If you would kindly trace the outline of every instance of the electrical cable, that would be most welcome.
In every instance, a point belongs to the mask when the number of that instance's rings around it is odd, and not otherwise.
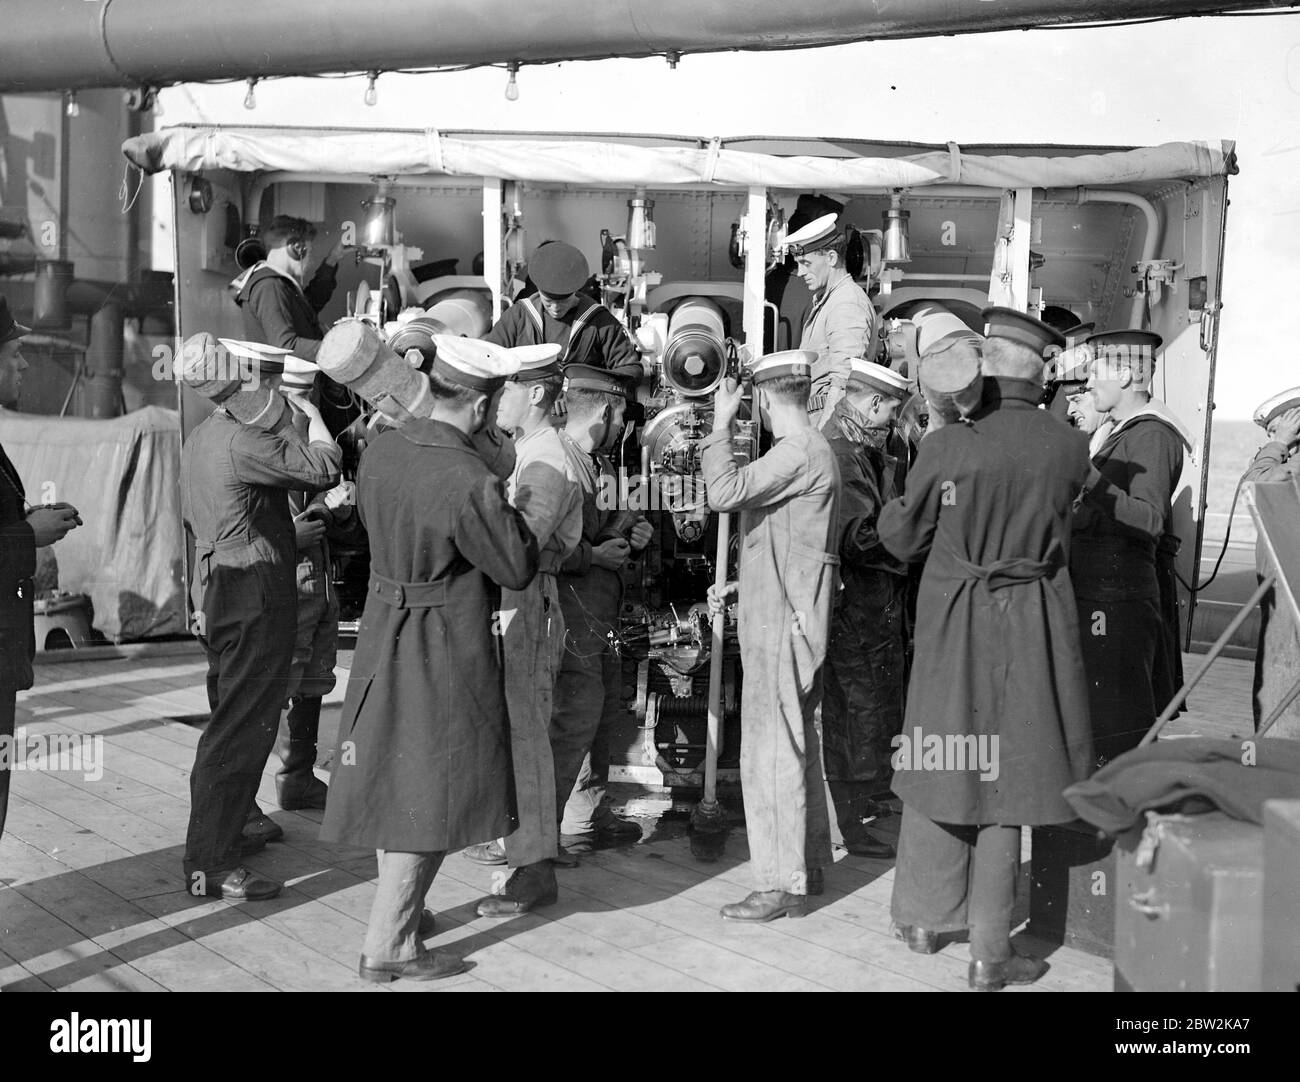
[[[1249,473],[1249,467],[1238,480],[1230,506],[1222,547],[1209,578],[1194,587],[1186,582],[1175,569],[1175,575],[1179,583],[1192,594],[1196,595],[1203,591],[1214,582],[1224,558],[1229,544],[1236,506],[1243,486]]]

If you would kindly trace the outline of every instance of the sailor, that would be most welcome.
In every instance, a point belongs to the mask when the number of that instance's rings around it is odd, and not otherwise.
[[[824,436],[812,426],[807,409],[814,355],[803,350],[770,354],[753,367],[754,401],[775,441],[768,453],[742,468],[733,456],[730,426],[739,409],[742,389],[729,380],[715,392],[713,432],[700,443],[709,504],[717,512],[741,511],[739,579],[708,590],[710,608],[716,615],[731,597],[738,597],[738,629],[745,683],[742,705],[741,779],[754,889],[743,901],[721,907],[724,919],[765,922],[786,915],[803,916],[806,895],[822,893],[823,868],[831,863],[830,834],[816,717],[822,696],[822,676],[838,562],[836,528],[839,480],[835,457]]]
[[[193,893],[249,901],[278,895],[282,884],[256,876],[241,866],[240,856],[263,845],[265,839],[240,839],[286,703],[297,624],[297,544],[287,495],[291,490],[324,491],[338,484],[341,453],[314,405],[297,397],[290,404],[309,421],[305,441],[281,421],[268,430],[269,418],[286,415],[285,401],[276,391],[263,387],[267,402],[261,414],[243,422],[224,404],[193,429],[183,448],[181,460],[182,517],[195,546],[195,568],[191,589],[196,631],[207,655],[210,720],[199,741],[190,781],[191,810],[183,860],[188,889]],[[187,342],[179,360],[182,378],[204,394],[213,386],[221,362],[212,338],[203,334]],[[283,352],[263,345],[243,360],[260,382],[265,374],[281,368]]]
[[[1097,408],[1115,423],[1092,458],[1093,465],[1084,497],[1075,517],[1070,570],[1078,605],[1078,624],[1088,679],[1095,748],[1099,765],[1136,746],[1181,685],[1177,603],[1172,577],[1177,540],[1172,533],[1172,497],[1191,441],[1179,419],[1150,392],[1160,337],[1148,331],[1124,330],[1091,335],[1086,343],[1092,353],[1088,387]]]
[[[483,356],[477,351],[440,348],[429,376],[433,413],[377,436],[363,452],[357,481],[358,509],[371,540],[371,578],[343,710],[322,839],[377,850],[378,884],[359,967],[361,978],[383,984],[400,978],[429,981],[462,972],[466,964],[453,954],[424,950],[420,939],[433,932],[433,916],[421,907],[447,850],[510,834],[516,823],[501,653],[500,589],[525,590],[538,570],[537,542],[469,438],[494,416],[496,394],[519,367],[518,359]]]
[[[582,492],[582,539],[561,565],[558,588],[565,629],[565,646],[553,700],[550,729],[563,862],[574,863],[573,856],[601,845],[635,841],[642,835],[639,826],[615,815],[604,799],[609,763],[609,731],[621,707],[621,662],[611,643],[622,601],[623,582],[620,572],[632,552],[644,550],[653,533],[645,516],[619,509],[607,496],[617,488],[607,452],[618,442],[632,387],[614,372],[575,363],[565,369],[564,397],[567,413],[565,426],[560,435],[570,473]]]
[[[775,326],[765,325],[764,354],[797,348],[803,325],[812,301],[812,296],[800,275],[794,256],[787,251],[783,260],[765,275],[765,301],[776,309]],[[805,193],[798,196],[796,208],[787,221],[787,234],[796,234],[815,219],[828,215],[837,215],[845,208],[843,204],[827,196]]]
[[[14,736],[17,691],[29,689],[33,683],[32,661],[34,657],[33,610],[36,550],[57,543],[82,522],[75,507],[64,502],[33,508],[26,502],[23,482],[4,451],[0,447],[0,741]],[[14,320],[5,297],[0,295],[0,408],[16,409],[27,362],[21,351],[21,339],[32,330]],[[3,834],[10,782],[10,755],[0,767],[0,838]]]
[[[582,496],[577,484],[568,477],[564,444],[551,422],[551,410],[564,382],[557,363],[558,345],[547,345],[506,350],[492,343],[437,336],[439,350],[485,350],[497,354],[521,355],[519,368],[502,389],[495,420],[503,430],[514,433],[517,459],[507,490],[510,502],[523,516],[540,549],[538,575],[524,590],[503,589],[499,623],[504,645],[505,689],[519,825],[502,843],[493,840],[469,848],[466,855],[482,864],[499,863],[499,852],[513,869],[501,890],[477,903],[479,916],[508,916],[553,903],[558,895],[553,862],[557,857],[558,827],[553,755],[549,735],[554,688],[564,647],[565,628],[556,579],[561,565],[582,539]]]
[[[335,538],[365,543],[354,512],[355,490],[351,482],[341,481],[337,487],[322,493],[294,491],[289,496],[299,558],[296,571],[298,602],[298,626],[289,681],[289,699],[276,750],[282,764],[276,776],[277,803],[285,810],[324,809],[328,787],[314,775],[322,699],[334,689],[340,602],[332,585],[330,542]],[[305,397],[319,406],[320,382],[318,369],[314,363],[289,356],[282,376],[270,378],[286,397]],[[306,437],[306,416],[298,414],[290,419],[299,436]]]
[[[309,221],[286,215],[276,215],[260,233],[267,255],[230,283],[243,314],[245,339],[275,346],[302,360],[313,362],[325,333],[318,315],[329,301],[336,287],[338,265],[344,253],[352,248],[339,237],[309,280],[306,275],[317,230]],[[322,412],[335,436],[360,415],[346,391],[326,378],[319,378]]]
[[[941,934],[970,928],[970,987],[985,990],[1034,981],[1047,969],[1041,961],[1013,953],[1009,939],[1014,888],[1020,856],[1020,826],[1069,822],[1075,815],[1060,794],[1066,786],[1087,776],[1092,766],[1086,691],[1067,561],[1072,507],[1089,472],[1085,440],[1039,407],[1043,391],[1043,350],[1061,338],[1049,326],[1011,309],[989,308],[982,352],[983,399],[964,419],[927,436],[908,476],[906,494],[886,505],[877,524],[881,542],[900,561],[925,559],[903,733],[895,755],[894,789],[904,804],[891,910],[898,936],[919,954],[939,950]]]
[[[574,363],[611,371],[623,380],[636,381],[644,370],[637,350],[622,325],[604,306],[580,292],[590,274],[587,259],[577,247],[556,240],[540,244],[529,259],[528,272],[539,293],[522,298],[506,311],[484,338],[500,346],[507,347],[553,343],[562,347],[557,361],[562,370]]]
[[[1083,410],[1073,408],[1085,390],[1091,355],[1084,342],[1095,330],[1094,323],[1080,323],[1070,329],[1056,328],[1066,338],[1066,345],[1059,353],[1049,354],[1045,380],[1048,392],[1048,408],[1055,415],[1081,428],[1075,418],[1084,415]],[[1083,430],[1092,433],[1096,431],[1096,424]],[[1094,408],[1089,413],[1095,414]]]
[[[825,687],[821,713],[823,761],[841,836],[850,855],[879,858],[895,856],[892,846],[871,836],[864,821],[888,813],[882,804],[890,795],[892,739],[902,731],[906,665],[905,614],[909,566],[893,557],[881,544],[876,527],[881,508],[902,491],[907,455],[889,442],[898,414],[912,387],[908,379],[882,365],[853,359],[845,396],[837,402],[824,432],[837,462],[840,480],[839,509],[836,531],[842,586],[834,601],[824,672]]]
[[[1300,645],[1294,620],[1286,605],[1279,606],[1276,588],[1272,587],[1262,597],[1259,605],[1260,623],[1255,659],[1252,697],[1255,727],[1260,726],[1300,678]],[[1293,388],[1269,399],[1256,410],[1253,420],[1266,430],[1268,438],[1256,455],[1243,480],[1258,483],[1288,481],[1300,475],[1300,388]],[[1300,738],[1300,701],[1289,706],[1269,731],[1274,736]],[[1258,539],[1256,545],[1256,576],[1261,583],[1271,569],[1263,539]]]
[[[812,304],[805,318],[798,349],[814,352],[818,359],[814,366],[810,408],[817,416],[814,423],[820,427],[828,421],[835,402],[845,393],[852,358],[874,360],[877,350],[876,313],[864,290],[854,281],[847,268],[848,235],[836,214],[826,214],[787,237],[787,250],[795,257],[799,275],[812,295]]]

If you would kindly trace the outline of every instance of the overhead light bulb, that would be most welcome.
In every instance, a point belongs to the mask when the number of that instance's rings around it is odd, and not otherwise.
[[[519,61],[512,61],[507,66],[509,77],[505,92],[505,96],[508,101],[517,101],[519,97],[519,91],[516,79],[520,66]]]
[[[246,109],[251,110],[256,109],[255,87],[258,81],[256,77],[249,77],[247,80],[247,92],[242,103]]]
[[[80,116],[80,108],[77,97],[77,92],[73,90],[68,92],[65,109],[66,117],[73,118]]]
[[[378,99],[377,88],[376,84],[378,76],[378,71],[372,71],[368,73],[368,84],[364,96],[364,101],[366,105],[372,107],[377,105]]]

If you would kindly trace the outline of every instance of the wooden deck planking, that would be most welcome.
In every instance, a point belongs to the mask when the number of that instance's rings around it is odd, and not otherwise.
[[[320,813],[282,813],[274,804],[273,775],[264,774],[258,798],[287,832],[286,839],[247,859],[250,867],[286,880],[287,890],[276,902],[237,906],[187,895],[180,880],[180,855],[188,809],[188,777],[200,731],[170,718],[207,712],[202,660],[183,657],[70,663],[38,668],[38,687],[20,697],[18,725],[31,733],[74,732],[105,737],[103,778],[33,771],[15,773],[7,835],[0,843],[0,986],[10,989],[375,989],[354,975],[374,887],[374,853],[323,844],[316,838]],[[892,863],[843,857],[827,873],[825,896],[813,900],[809,917],[756,927],[722,922],[716,907],[749,891],[743,830],[731,833],[723,860],[709,866],[693,860],[687,838],[657,832],[641,845],[592,855],[577,870],[560,870],[561,902],[536,913],[498,922],[477,917],[472,906],[491,886],[494,872],[449,854],[427,900],[438,913],[439,930],[430,947],[471,952],[472,971],[446,982],[392,984],[392,991],[591,990],[926,990],[963,988],[968,948],[954,943],[935,956],[915,956],[888,934]],[[1225,659],[1217,663],[1169,731],[1221,736],[1250,732],[1250,663]],[[1048,955],[1053,969],[1032,991],[1110,988],[1109,962],[1062,947]],[[886,837],[896,831],[897,818],[879,824]],[[343,698],[344,672],[330,702]],[[1191,674],[1202,659],[1186,659]]]

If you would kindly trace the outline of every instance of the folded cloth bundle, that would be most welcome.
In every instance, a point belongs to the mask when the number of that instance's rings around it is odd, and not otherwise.
[[[1162,741],[1120,755],[1088,779],[1064,789],[1063,796],[1081,818],[1113,836],[1143,823],[1146,810],[1200,812],[1217,808],[1236,819],[1262,824],[1262,804],[1268,799],[1300,799],[1300,741],[1267,737],[1257,739],[1182,738]]]

